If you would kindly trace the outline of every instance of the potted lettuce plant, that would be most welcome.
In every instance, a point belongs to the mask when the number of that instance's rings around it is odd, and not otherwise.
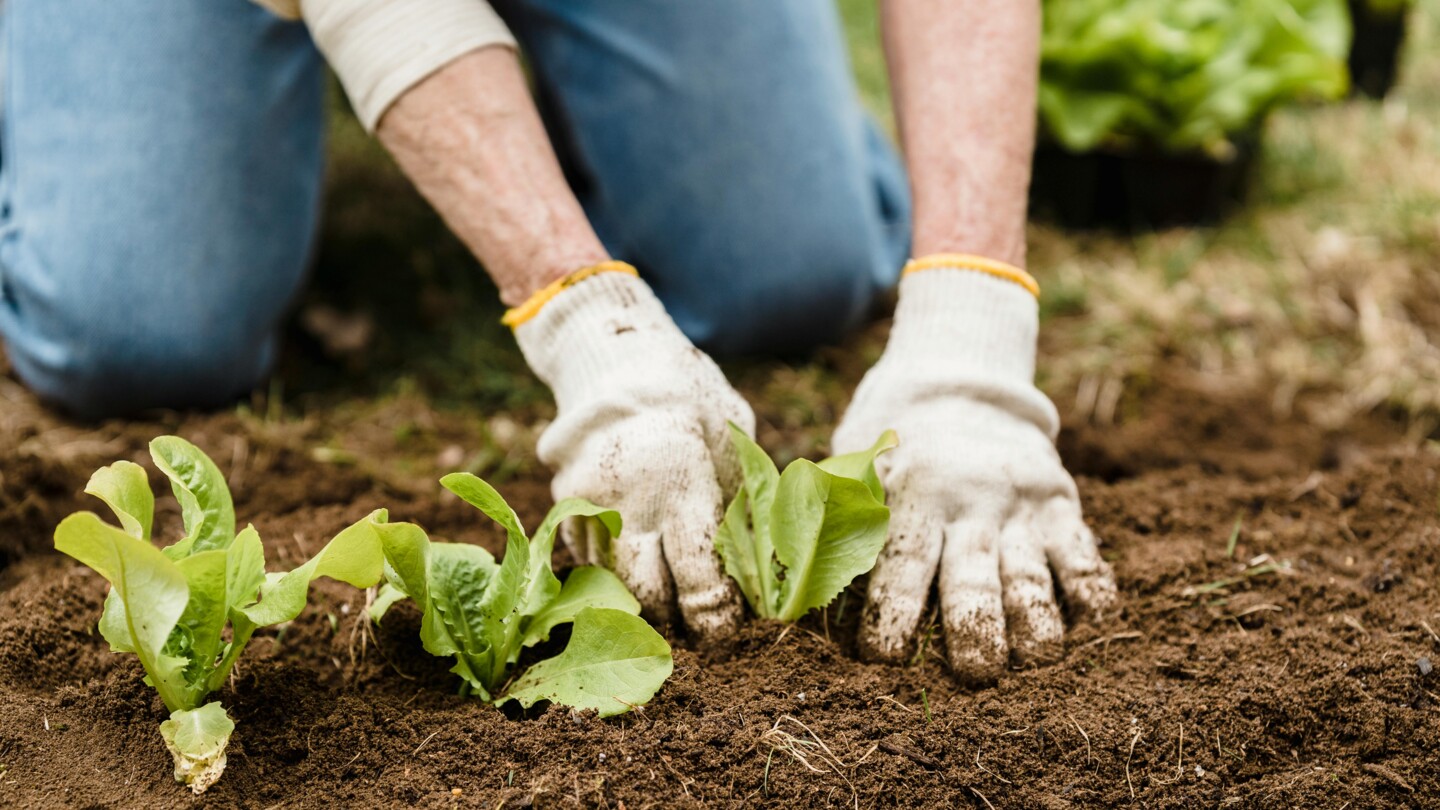
[[[1349,16],[1341,0],[1046,0],[1039,95],[1039,138],[1032,183],[1032,207],[1068,225],[1138,227],[1216,221],[1243,193],[1266,115],[1277,107],[1298,101],[1334,99],[1349,87],[1345,62],[1350,36]]]

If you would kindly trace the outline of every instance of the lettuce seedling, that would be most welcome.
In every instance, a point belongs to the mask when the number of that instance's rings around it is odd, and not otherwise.
[[[311,580],[324,575],[364,588],[377,583],[383,571],[371,526],[387,520],[383,509],[341,532],[305,565],[288,573],[265,574],[263,543],[252,525],[237,534],[231,495],[221,473],[211,459],[189,442],[171,435],[152,440],[149,450],[156,465],[169,479],[181,507],[185,537],[160,549],[150,543],[155,502],[144,469],[125,460],[97,470],[84,491],[106,502],[122,526],[117,528],[90,512],[72,514],[55,531],[55,548],[96,571],[112,584],[98,627],[113,651],[135,653],[145,670],[145,682],[155,688],[171,715],[159,728],[173,759],[176,779],[200,794],[219,778],[226,764],[225,749],[235,725],[218,701],[206,703],[206,698],[223,684],[256,629],[294,619],[303,609]]]
[[[898,445],[894,431],[886,431],[869,450],[833,457],[816,463],[801,459],[789,464],[782,475],[766,453],[744,431],[731,424],[731,437],[739,458],[745,483],[727,509],[715,542],[726,569],[757,616],[794,623],[811,610],[829,605],[852,580],[873,568],[888,532],[889,512],[874,464],[877,455]]]
[[[619,714],[646,703],[669,677],[673,666],[671,650],[664,638],[639,617],[640,605],[615,575],[602,567],[584,566],[572,569],[563,586],[551,569],[551,555],[560,522],[574,517],[592,521],[613,537],[622,529],[620,515],[580,499],[563,499],[552,509],[533,536],[528,538],[515,512],[491,486],[473,475],[457,473],[443,477],[441,484],[498,523],[507,533],[505,556],[500,563],[478,545],[431,542],[417,525],[403,523],[372,522],[385,556],[387,581],[370,611],[377,623],[395,601],[409,597],[422,613],[420,636],[426,652],[456,660],[452,671],[462,679],[461,694],[475,694],[497,706],[513,700],[527,708],[542,700],[577,708],[594,710],[602,717]],[[517,662],[523,650],[548,639],[554,627],[573,622],[569,643],[559,655],[537,662],[516,677]]]

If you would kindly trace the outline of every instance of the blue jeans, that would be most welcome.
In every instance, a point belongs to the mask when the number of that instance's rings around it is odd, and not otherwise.
[[[219,405],[253,388],[269,370],[285,310],[302,284],[315,241],[324,158],[323,67],[303,26],[280,21],[245,0],[6,0],[4,21],[6,64],[0,156],[0,333],[17,374],[40,395],[83,417],[123,414],[147,408]],[[858,105],[832,0],[635,0],[583,3],[572,0],[504,0],[496,4],[528,52],[551,134],[579,196],[613,255],[635,262],[691,339],[720,354],[797,349],[835,339],[860,321],[877,292],[892,284],[908,248],[909,199],[902,167]]]

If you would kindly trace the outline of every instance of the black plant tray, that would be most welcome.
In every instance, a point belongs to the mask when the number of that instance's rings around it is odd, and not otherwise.
[[[1066,227],[1141,230],[1175,226],[1214,224],[1244,199],[1257,150],[1258,137],[1248,136],[1234,139],[1236,150],[1228,161],[1201,154],[1171,154],[1154,151],[1125,152],[1101,150],[1076,154],[1048,141],[1038,144],[1034,156],[1030,199],[1032,215]]]
[[[1396,83],[1399,59],[1405,35],[1407,15],[1403,10],[1394,14],[1374,13],[1365,0],[1348,0],[1353,26],[1353,39],[1348,59],[1352,94],[1382,99]]]

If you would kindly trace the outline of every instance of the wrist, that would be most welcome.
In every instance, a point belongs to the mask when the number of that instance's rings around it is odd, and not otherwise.
[[[549,303],[571,288],[589,279],[607,273],[618,273],[638,279],[638,271],[627,263],[619,261],[606,261],[590,265],[560,276],[534,292],[522,303],[507,310],[501,320],[502,324],[517,330],[523,325],[536,318]],[[593,286],[578,296],[571,296],[572,299],[586,295],[599,299],[605,298],[600,291],[608,288]]]
[[[974,269],[937,267],[907,274],[901,280],[893,327],[886,352],[921,358],[936,371],[952,371],[974,377],[1033,385],[1039,320],[1037,299],[1026,287],[1016,281]]]
[[[1014,265],[983,256],[968,254],[947,254],[926,255],[909,261],[902,270],[902,277],[929,270],[959,270],[979,273],[1016,284],[1038,299],[1040,291],[1038,283],[1028,272]]]
[[[584,241],[547,246],[542,253],[525,259],[517,255],[513,261],[489,268],[499,290],[502,303],[511,308],[522,306],[540,291],[566,277],[583,269],[611,262],[611,256],[597,240],[588,246]]]
[[[991,229],[986,237],[969,236],[952,233],[953,229],[926,229],[918,226],[914,229],[912,247],[913,255],[921,257],[939,254],[957,254],[983,256],[1023,269],[1026,265],[1027,252],[1023,225],[1011,233],[1001,233],[1001,229]]]
[[[638,365],[651,366],[650,373],[658,373],[673,363],[673,351],[690,348],[690,344],[645,282],[638,278],[631,267],[630,272],[602,271],[580,278],[568,286],[558,285],[546,300],[536,302],[533,311],[524,312],[531,302],[507,313],[507,320],[513,323],[517,342],[532,371],[551,388],[562,410],[567,404],[584,398],[588,392],[604,391],[622,369]]]

